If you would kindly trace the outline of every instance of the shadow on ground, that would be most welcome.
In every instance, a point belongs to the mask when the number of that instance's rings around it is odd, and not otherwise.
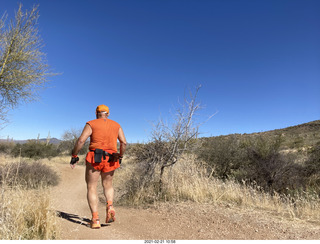
[[[91,220],[87,218],[84,218],[74,214],[67,213],[60,211],[56,211],[57,216],[61,218],[65,219],[73,223],[86,226],[86,227],[90,228],[90,222]],[[110,225],[109,224],[101,224],[101,227],[105,227]]]

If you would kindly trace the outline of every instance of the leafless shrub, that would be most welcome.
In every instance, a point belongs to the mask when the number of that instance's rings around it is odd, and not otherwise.
[[[154,186],[161,197],[163,185],[163,177],[165,170],[176,164],[179,159],[183,154],[192,152],[197,143],[197,139],[199,134],[199,128],[201,123],[194,121],[198,111],[203,107],[196,101],[200,86],[196,88],[195,93],[190,92],[189,97],[185,97],[184,102],[176,108],[171,123],[167,123],[161,119],[156,123],[153,126],[151,134],[151,142],[140,146],[136,153],[137,159],[140,163],[144,165],[142,169],[144,173],[144,177],[139,181],[139,187]]]
[[[81,129],[77,129],[71,128],[73,129],[65,130],[62,136],[62,142],[60,142],[58,149],[61,152],[68,153],[66,154],[71,154],[72,151],[76,142],[80,136],[82,132],[82,130]],[[85,146],[80,150],[79,154],[86,154],[88,151],[88,145],[89,141],[87,141]]]

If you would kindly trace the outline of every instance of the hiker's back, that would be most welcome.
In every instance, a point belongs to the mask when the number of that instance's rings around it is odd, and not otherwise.
[[[112,120],[103,118],[100,118],[87,122],[90,126],[92,130],[92,133],[90,137],[90,143],[89,150],[102,149],[109,152],[117,152],[117,141],[120,125],[116,122]]]

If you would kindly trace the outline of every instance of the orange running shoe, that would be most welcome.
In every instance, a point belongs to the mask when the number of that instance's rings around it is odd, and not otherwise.
[[[109,205],[106,210],[106,217],[107,215],[106,219],[106,223],[110,223],[115,221],[115,211],[113,207],[113,205]]]
[[[93,229],[99,229],[101,227],[100,222],[100,220],[98,219],[92,219],[90,223],[90,227]]]

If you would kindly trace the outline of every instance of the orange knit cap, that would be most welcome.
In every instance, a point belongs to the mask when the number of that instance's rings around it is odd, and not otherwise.
[[[98,113],[101,112],[105,112],[109,113],[109,108],[105,105],[100,105],[96,108],[96,112]]]

